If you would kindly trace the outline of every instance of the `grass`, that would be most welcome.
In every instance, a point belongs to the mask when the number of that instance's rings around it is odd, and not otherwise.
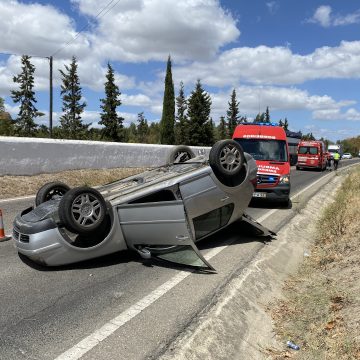
[[[284,289],[284,300],[279,301],[272,311],[275,330],[282,344],[290,339],[301,347],[300,351],[289,350],[285,351],[269,351],[272,359],[284,359],[291,358],[305,360],[339,360],[360,359],[360,276],[359,272],[360,256],[360,224],[358,220],[360,213],[360,171],[353,171],[345,179],[332,204],[326,208],[317,223],[317,231],[316,240],[310,252],[310,256],[306,258],[298,273],[287,280]]]

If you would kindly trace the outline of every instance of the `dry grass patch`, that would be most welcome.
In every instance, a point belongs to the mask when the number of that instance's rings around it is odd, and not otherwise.
[[[101,185],[139,173],[145,170],[144,168],[117,168],[113,169],[92,169],[70,170],[57,173],[43,174],[32,176],[0,176],[0,198],[4,199],[13,197],[29,195],[34,195],[42,185],[48,182],[56,181],[60,181],[65,183],[71,187],[88,185],[86,186],[96,186]]]
[[[289,350],[277,352],[269,350],[268,354],[273,359],[285,359],[289,358],[313,360],[317,359],[338,360],[360,359],[360,274],[358,270],[360,262],[360,224],[359,220],[360,198],[360,171],[353,171],[345,180],[333,203],[326,208],[317,225],[317,236],[315,244],[298,273],[286,282],[284,289],[284,300],[278,302],[272,312],[276,332],[283,343],[290,339],[301,347],[300,351]]]

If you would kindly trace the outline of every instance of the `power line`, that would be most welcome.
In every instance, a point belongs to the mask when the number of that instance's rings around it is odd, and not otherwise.
[[[105,15],[115,7],[120,1],[121,0],[117,0],[111,7],[110,5],[116,0],[111,0],[110,2],[95,15],[95,19],[99,19]],[[89,23],[85,25],[76,33],[76,35],[51,55],[52,56],[56,55],[57,54],[74,41],[80,36],[83,31],[87,29],[90,25],[90,23]],[[104,11],[107,9],[107,10],[105,13]]]

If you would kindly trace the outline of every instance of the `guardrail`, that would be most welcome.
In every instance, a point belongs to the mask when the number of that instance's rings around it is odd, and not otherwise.
[[[51,173],[66,170],[96,168],[147,167],[153,167],[165,164],[168,154],[175,147],[171,145],[137,144],[139,143],[123,143],[92,141],[34,138],[6,137],[0,136],[0,175],[33,175],[41,173]],[[206,153],[211,148],[205,147],[189,147],[196,153],[201,149],[205,149]]]

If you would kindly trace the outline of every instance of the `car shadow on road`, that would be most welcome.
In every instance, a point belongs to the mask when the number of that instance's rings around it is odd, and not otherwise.
[[[38,264],[23,255],[19,253],[18,255],[22,262],[28,266],[38,271],[47,272],[58,272],[62,271],[90,269],[103,268],[131,262],[141,263],[144,267],[160,267],[183,271],[187,271],[202,274],[212,274],[215,272],[207,268],[200,268],[192,266],[181,265],[177,264],[153,257],[149,259],[142,259],[136,252],[128,250],[124,250],[115,253],[92,259],[72,264],[57,266],[49,266]],[[254,242],[259,242],[266,244],[275,238],[271,236],[259,236],[259,230],[244,221],[239,220],[225,228],[196,243],[196,245],[201,252],[226,245]]]
[[[45,272],[64,271],[80,269],[90,269],[106,267],[110,267],[116,265],[123,264],[121,263],[137,262],[141,263],[142,260],[135,252],[127,250],[123,250],[111,254],[96,258],[87,260],[73,264],[54,266],[48,267],[50,266],[43,265],[36,263],[25,256],[19,253],[18,255],[21,261],[30,267],[36,270]]]
[[[274,209],[284,209],[284,210],[293,208],[292,207],[292,201],[290,200],[287,202],[279,202],[267,200],[257,199],[253,198],[249,203],[249,207],[254,208]]]

